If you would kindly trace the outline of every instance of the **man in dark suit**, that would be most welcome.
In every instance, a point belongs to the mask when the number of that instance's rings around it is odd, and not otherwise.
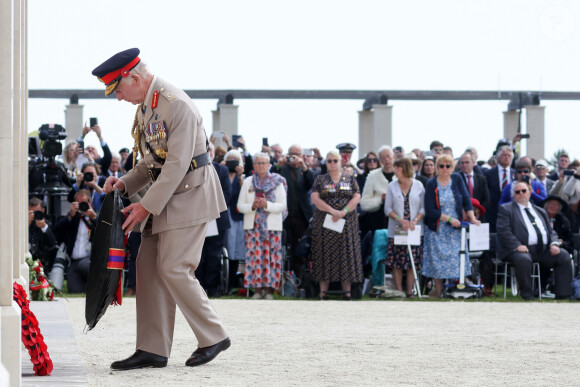
[[[490,206],[490,195],[487,180],[484,175],[476,173],[474,170],[475,162],[471,153],[466,152],[459,158],[459,166],[461,171],[460,175],[461,175],[467,187],[471,197],[477,199],[482,206],[488,211]]]
[[[313,209],[308,194],[314,182],[314,175],[312,170],[308,168],[304,161],[302,147],[298,145],[292,145],[289,149],[284,166],[272,168],[272,172],[280,173],[286,180],[288,186],[287,199],[288,216],[284,221],[283,226],[290,244],[291,268],[300,279],[304,262],[303,258],[295,256],[295,251],[299,241],[308,227],[309,222],[313,215]]]
[[[503,189],[508,184],[515,178],[515,171],[510,167],[514,156],[512,149],[508,145],[503,145],[497,149],[496,154],[498,165],[484,172],[488,185],[490,197],[490,204],[485,218],[490,225],[490,232],[496,232],[496,224],[498,205]]]
[[[218,235],[207,235],[204,242],[201,258],[199,265],[195,272],[197,278],[209,297],[220,297],[220,290],[225,290],[220,288],[221,256],[225,241],[226,230],[230,228],[229,212],[229,208],[220,213],[220,217],[215,220],[216,224],[216,228],[212,228],[211,221],[208,229],[208,233],[217,228]],[[226,203],[229,202],[232,190],[228,168],[216,162],[212,162],[218,175]],[[214,146],[210,142],[210,156],[213,161],[214,158]]]
[[[111,161],[108,169],[104,170],[102,170],[102,175],[106,177],[111,176],[117,177],[118,178],[123,176],[124,174],[121,170],[121,156],[118,154],[112,154]]]
[[[67,275],[68,293],[80,293],[85,292],[86,283],[90,265],[91,243],[93,232],[96,226],[97,215],[91,206],[90,193],[85,189],[81,189],[75,194],[69,214],[58,221],[55,226],[55,234],[59,243],[64,242],[67,248],[67,254],[71,259],[68,266]]]
[[[560,248],[560,243],[557,235],[553,229],[546,213],[543,209],[530,203],[531,187],[528,183],[517,181],[514,191],[514,201],[504,204],[499,208],[497,222],[497,252],[500,259],[507,260],[513,265],[521,292],[523,300],[533,300],[532,267],[532,262],[539,262],[542,269],[553,268],[555,281],[554,292],[557,299],[564,299],[572,296],[572,268],[570,262],[570,257],[566,250]]]

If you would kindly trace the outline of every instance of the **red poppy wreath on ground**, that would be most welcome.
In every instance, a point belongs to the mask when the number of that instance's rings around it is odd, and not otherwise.
[[[33,367],[35,374],[39,376],[50,375],[53,369],[53,363],[49,356],[45,342],[39,328],[37,319],[29,308],[29,303],[26,292],[22,286],[15,282],[13,283],[13,299],[20,306],[22,313],[22,318],[21,322],[22,332],[21,338],[23,343],[28,351],[31,358],[31,362],[35,365]]]

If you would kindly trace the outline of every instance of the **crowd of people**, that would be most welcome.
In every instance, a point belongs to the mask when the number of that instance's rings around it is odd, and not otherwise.
[[[560,152],[553,172],[546,160],[536,160],[518,153],[519,135],[513,141],[501,140],[491,158],[482,161],[475,148],[469,147],[459,154],[438,141],[432,141],[429,150],[414,149],[406,154],[403,148],[384,145],[355,161],[350,159],[355,145],[346,142],[324,155],[316,148],[304,148],[299,144],[290,145],[286,153],[279,144],[263,145],[258,153],[251,155],[241,135],[232,142],[228,136],[218,132],[211,136],[212,156],[228,208],[209,229],[196,276],[210,297],[219,297],[225,290],[220,282],[220,257],[225,246],[231,264],[228,290],[241,286],[253,290],[253,298],[272,299],[284,280],[286,271],[292,271],[304,288],[310,282],[316,284],[314,297],[327,300],[335,283],[345,301],[353,298],[352,287],[375,275],[368,259],[376,230],[388,230],[388,241],[382,255],[386,272],[392,274],[396,288],[411,298],[416,296],[413,265],[422,277],[431,279],[430,297],[442,297],[446,283],[451,283],[459,277],[460,259],[465,259],[465,275],[472,274],[468,254],[460,255],[461,226],[489,223],[490,236],[497,237],[497,248],[481,255],[478,269],[485,296],[491,296],[494,283],[492,258],[508,260],[515,269],[522,298],[528,300],[541,293],[545,297],[568,298],[572,296],[573,267],[570,263],[573,233],[579,233],[580,162]],[[83,292],[88,272],[92,231],[104,197],[103,186],[107,176],[120,177],[131,169],[134,158],[126,147],[113,154],[102,136],[100,127],[84,128],[81,138],[67,143],[61,158],[72,187],[69,193],[70,211],[55,219],[54,225],[37,213],[44,211],[41,197],[31,197],[29,224],[31,251],[50,272],[59,244],[64,243],[68,257],[66,274],[69,292]],[[137,227],[130,238],[128,295],[135,292],[134,267],[140,239]],[[420,243],[409,248],[395,243],[396,234],[412,232],[420,228]],[[543,288],[534,290],[531,280],[532,262],[540,262]],[[99,137],[102,157],[94,146],[83,147],[83,138],[92,131]],[[308,254],[298,251],[306,236],[311,242]],[[242,281],[235,275],[242,266]]]

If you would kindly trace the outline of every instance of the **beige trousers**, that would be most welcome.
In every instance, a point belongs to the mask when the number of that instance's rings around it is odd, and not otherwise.
[[[136,348],[169,358],[173,339],[176,304],[185,317],[194,333],[201,348],[213,345],[223,340],[228,336],[222,324],[194,273],[199,263],[206,232],[207,224],[167,231],[152,235],[151,229],[144,230],[140,248],[136,263],[137,277],[137,337]]]

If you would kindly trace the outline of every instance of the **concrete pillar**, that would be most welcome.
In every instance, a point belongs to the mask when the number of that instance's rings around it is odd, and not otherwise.
[[[370,151],[375,151],[376,153],[377,148],[374,142],[374,112],[371,110],[363,110],[358,112],[359,120],[359,144],[358,142],[359,159],[363,157]]]
[[[13,221],[14,233],[13,256],[14,263],[13,268],[14,279],[20,283],[24,288],[28,290],[28,267],[24,260],[27,249],[24,243],[28,225],[25,221],[24,215],[24,203],[27,202],[27,196],[28,190],[23,181],[23,169],[27,167],[27,163],[25,164],[22,156],[22,142],[26,137],[26,130],[23,125],[24,111],[22,95],[24,90],[23,87],[23,81],[26,75],[23,69],[23,65],[24,61],[22,57],[24,43],[22,33],[24,12],[21,1],[14,1],[14,22],[13,50],[14,56],[13,69],[14,73],[13,80],[13,123],[14,127],[13,136],[13,147],[14,151],[13,158],[14,179],[13,186],[14,197],[13,206]]]
[[[373,105],[374,117],[373,116],[374,124],[374,148],[376,149],[382,145],[387,145],[392,146],[392,106],[380,104]]]
[[[519,120],[520,119],[518,111],[503,111],[504,124],[503,137],[511,141],[518,132]]]
[[[75,140],[81,136],[84,125],[83,116],[83,111],[84,105],[70,104],[66,105],[65,114],[65,123],[64,125],[67,132],[67,140]]]
[[[238,134],[238,110],[239,106],[231,104],[219,104],[218,109],[212,112],[213,122],[212,126],[214,131],[221,131],[228,135],[231,138],[233,134]]]
[[[212,132],[221,131],[220,126],[220,111],[218,110],[213,110],[212,113]]]
[[[527,155],[535,159],[541,159],[545,158],[545,107],[533,105],[534,106],[526,106],[526,133],[530,134],[530,138],[522,141],[527,141]]]
[[[14,71],[15,59],[14,52],[15,36],[20,31],[22,18],[25,18],[25,0],[0,0],[0,69],[0,88],[3,92],[4,97],[0,99],[0,116],[5,124],[0,125],[0,164],[3,168],[0,178],[0,211],[3,215],[3,219],[0,223],[0,289],[0,362],[4,365],[0,369],[0,380],[9,379],[9,386],[19,386],[21,382],[21,345],[20,341],[21,333],[21,313],[19,307],[12,300],[12,286],[14,278],[14,243],[20,243],[14,240],[19,234],[14,232],[14,186],[15,180],[14,175],[20,173],[14,169],[14,139],[16,135],[14,111]],[[17,53],[20,62],[22,53]]]

